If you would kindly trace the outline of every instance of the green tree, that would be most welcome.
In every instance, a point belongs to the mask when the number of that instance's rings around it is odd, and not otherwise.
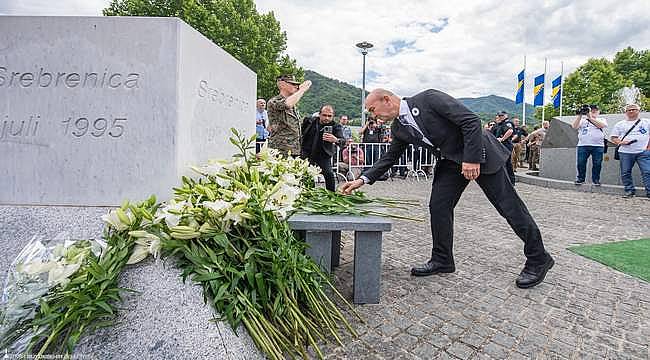
[[[650,93],[650,51],[646,50],[642,51],[635,51],[633,48],[629,47],[615,54],[613,62],[616,71],[623,76],[631,81],[645,94]]]
[[[599,59],[590,59],[567,77],[564,84],[563,107],[567,114],[574,110],[582,104],[598,104],[603,113],[618,112],[613,94],[622,87],[632,85],[633,81],[618,73],[613,63],[605,58]]]
[[[544,106],[544,119],[542,120],[550,120],[554,117],[559,115],[559,108],[554,108],[552,103],[550,103]],[[536,107],[535,109],[535,113],[534,117],[537,122],[541,124],[542,118],[542,107]],[[570,115],[573,114],[568,112],[563,109],[563,115]]]
[[[304,73],[294,60],[284,53],[286,49],[286,33],[280,29],[280,24],[272,12],[265,14],[258,13],[253,0],[113,0],[102,13],[107,16],[139,16],[178,17],[187,23],[244,64],[257,74],[257,96],[268,99],[277,93],[275,78],[282,73],[292,73],[301,79]]]

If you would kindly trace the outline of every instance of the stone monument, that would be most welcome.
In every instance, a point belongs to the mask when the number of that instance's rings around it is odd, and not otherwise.
[[[0,274],[3,278],[12,260],[34,235],[54,236],[64,230],[74,238],[96,238],[101,236],[103,227],[100,216],[124,200],[140,201],[155,193],[161,201],[170,198],[172,189],[191,165],[213,158],[229,157],[236,151],[228,141],[231,126],[253,135],[257,75],[178,18],[104,17],[26,17],[0,16],[0,205]],[[119,285],[139,292],[127,294],[115,326],[81,339],[75,354],[82,357],[120,359],[143,358],[194,359],[198,358],[263,359],[243,328],[236,336],[227,324],[209,321],[215,316],[211,307],[204,305],[200,288],[182,282],[172,259],[145,262],[126,268]]]
[[[154,193],[165,200],[189,166],[213,158],[229,157],[234,150],[228,140],[231,126],[253,135],[256,88],[256,74],[188,25],[176,18],[104,17],[23,17],[3,16],[0,22],[0,189],[0,204],[33,205],[118,205],[125,199],[140,200]]]

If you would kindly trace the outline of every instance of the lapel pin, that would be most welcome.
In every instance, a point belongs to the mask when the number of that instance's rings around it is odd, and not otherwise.
[[[417,107],[414,107],[411,111],[413,116],[419,116],[420,111],[419,110]]]

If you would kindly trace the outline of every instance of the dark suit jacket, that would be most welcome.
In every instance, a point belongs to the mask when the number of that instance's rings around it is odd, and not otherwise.
[[[481,173],[489,174],[496,173],[505,163],[510,155],[509,150],[504,146],[489,132],[483,130],[479,117],[464,106],[461,102],[438,90],[430,89],[405,99],[416,122],[426,138],[432,143],[433,147],[423,142],[422,135],[410,126],[402,125],[399,120],[394,120],[391,127],[392,141],[387,151],[372,168],[365,171],[362,175],[366,176],[372,183],[388,170],[400,157],[409,144],[417,146],[427,147],[437,152],[444,158],[460,164],[464,162],[481,164]]]
[[[301,158],[312,158],[312,154],[319,153],[325,157],[332,157],[336,151],[336,144],[343,148],[346,142],[341,125],[332,121],[330,123],[320,125],[321,132],[318,125],[319,119],[318,117],[304,117],[301,127],[302,131],[301,148]],[[323,126],[328,126],[328,125],[333,127],[332,134],[339,140],[335,144],[323,141],[322,138],[323,134],[322,130]],[[321,147],[314,152],[313,146],[318,146]]]

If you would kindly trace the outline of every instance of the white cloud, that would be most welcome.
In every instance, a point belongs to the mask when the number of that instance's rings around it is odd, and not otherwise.
[[[524,53],[527,57],[527,100],[532,98],[532,77],[543,72],[545,56],[549,59],[547,81],[559,74],[562,60],[566,75],[591,57],[609,57],[626,46],[642,49],[650,49],[650,29],[643,25],[650,16],[650,2],[643,0],[621,2],[611,0],[594,2],[585,0],[571,1],[468,1],[460,2],[420,1],[398,2],[385,0],[355,1],[302,2],[283,0],[258,0],[258,9],[264,12],[273,10],[288,36],[288,52],[304,67],[359,86],[361,82],[361,56],[353,46],[357,41],[368,40],[377,48],[368,55],[366,68],[378,74],[367,87],[386,87],[406,96],[426,88],[437,88],[459,97],[495,94],[513,98],[517,73],[522,69]],[[445,17],[449,24],[436,34],[420,24],[440,24]],[[416,43],[396,55],[392,54],[395,42]]]
[[[650,12],[650,0],[619,1],[609,0],[506,1],[496,0],[447,2],[426,0],[396,2],[387,0],[358,1],[338,0],[325,1],[271,0],[256,0],[260,12],[273,11],[288,35],[288,52],[302,67],[360,86],[362,58],[354,44],[366,40],[375,45],[367,57],[367,70],[377,74],[369,79],[368,88],[386,87],[406,96],[427,88],[437,88],[459,97],[495,94],[513,98],[517,73],[522,69],[523,55],[527,55],[527,101],[532,99],[532,77],[543,72],[545,56],[549,61],[547,87],[560,70],[560,61],[564,61],[565,75],[592,57],[612,57],[614,53],[628,46],[638,49],[650,49],[650,28],[646,27]],[[109,0],[0,0],[0,14],[39,15],[99,15]],[[441,32],[430,31],[441,27]],[[409,44],[401,49],[400,44]]]

